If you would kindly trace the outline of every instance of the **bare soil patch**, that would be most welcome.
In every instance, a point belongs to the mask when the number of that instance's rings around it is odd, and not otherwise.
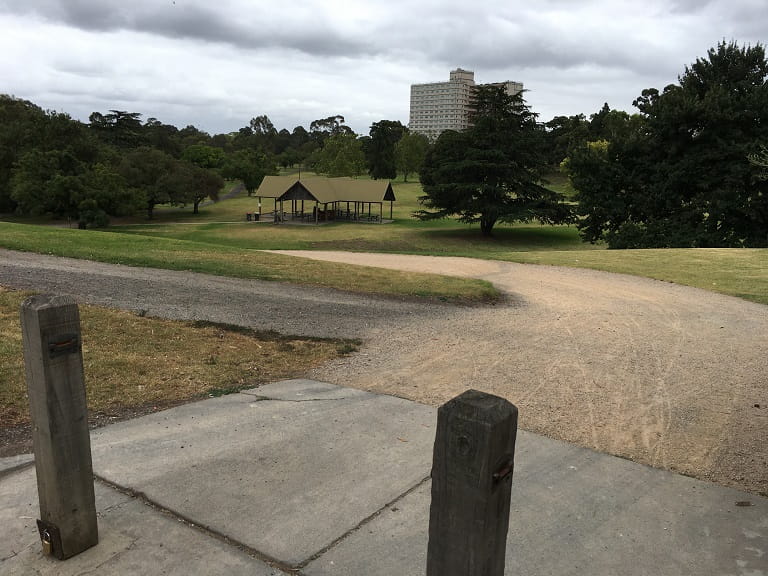
[[[359,354],[314,370],[315,378],[438,405],[469,387],[501,395],[519,406],[521,428],[661,468],[767,495],[768,485],[768,307],[688,287],[634,277],[590,271],[456,258],[309,252],[301,256],[359,264],[476,277],[490,281],[510,295],[513,304],[458,310],[451,316],[433,317],[430,322],[404,325],[368,341]]]

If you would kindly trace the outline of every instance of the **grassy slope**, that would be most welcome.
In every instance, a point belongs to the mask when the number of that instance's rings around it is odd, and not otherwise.
[[[368,267],[318,262],[223,245],[140,235],[75,230],[6,223],[0,223],[0,247],[91,260],[130,265],[193,271],[228,276],[314,285],[345,290],[401,296],[412,296],[460,301],[483,301],[497,298],[498,292],[487,282],[427,274],[386,271]]]
[[[0,223],[0,246],[130,264],[191,269],[221,274],[298,282],[353,289],[457,298],[460,292],[468,299],[489,298],[489,285],[468,286],[460,283],[432,288],[428,279],[411,279],[406,281],[389,273],[370,272],[366,274],[352,267],[303,263],[253,251],[264,249],[319,249],[462,256],[532,263],[591,268],[650,277],[720,292],[768,304],[768,250],[679,249],[611,251],[581,242],[575,227],[522,224],[496,227],[494,238],[483,238],[477,228],[448,221],[419,222],[411,216],[419,207],[420,184],[395,182],[394,224],[335,223],[318,226],[298,226],[245,222],[245,213],[257,210],[257,199],[243,196],[204,207],[196,217],[189,212],[161,212],[156,222],[117,227],[93,241],[100,233],[89,231],[76,236],[48,236],[48,232],[23,233]],[[263,211],[273,209],[269,201],[263,201]]]
[[[515,253],[507,254],[504,259],[525,263],[588,268],[647,277],[700,288],[768,305],[768,249],[650,249],[646,250],[575,251],[563,252],[559,251]]]

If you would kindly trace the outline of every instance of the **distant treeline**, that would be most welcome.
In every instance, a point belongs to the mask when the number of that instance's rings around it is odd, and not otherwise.
[[[111,216],[124,216],[144,209],[150,219],[157,204],[192,205],[195,211],[205,198],[216,199],[225,179],[240,180],[251,195],[266,174],[297,165],[327,176],[360,176],[388,179],[420,172],[433,213],[422,211],[421,217],[444,217],[458,213],[464,222],[487,221],[485,232],[490,233],[493,222],[522,220],[569,221],[541,216],[551,205],[542,186],[546,174],[558,169],[566,173],[573,188],[573,219],[587,242],[605,241],[612,248],[745,246],[768,247],[768,62],[762,45],[742,47],[723,42],[685,69],[677,84],[644,90],[634,103],[636,114],[611,109],[607,104],[592,115],[560,116],[541,124],[522,99],[506,101],[501,93],[495,105],[476,110],[475,126],[461,134],[447,131],[433,143],[394,120],[373,122],[368,135],[356,135],[339,115],[315,120],[308,126],[277,130],[266,115],[258,116],[234,133],[211,135],[192,126],[179,129],[151,117],[142,122],[140,113],[117,110],[91,114],[88,124],[76,121],[64,113],[44,110],[28,101],[0,94],[0,213],[74,218],[84,227],[105,225]]]
[[[211,135],[191,125],[181,129],[152,118],[142,121],[141,113],[118,110],[91,113],[88,124],[75,120],[65,113],[44,110],[34,103],[0,94],[0,213],[76,219],[82,227],[105,226],[111,216],[126,216],[144,210],[150,219],[157,204],[190,205],[197,212],[199,204],[207,198],[217,199],[225,179],[241,180],[250,195],[257,188],[265,175],[276,173],[279,167],[300,166],[330,176],[355,176],[368,173],[375,178],[394,178],[400,169],[406,176],[418,169],[428,144],[425,138],[410,134],[400,122],[383,120],[372,125],[369,136],[359,137],[346,125],[342,116],[331,116],[311,122],[309,130],[299,125],[292,130],[277,130],[266,115],[256,117],[234,133]]]

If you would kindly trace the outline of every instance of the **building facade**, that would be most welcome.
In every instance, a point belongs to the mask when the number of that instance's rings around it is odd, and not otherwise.
[[[450,72],[449,81],[445,82],[418,84],[411,85],[409,129],[414,132],[423,134],[432,140],[436,139],[444,130],[453,130],[460,131],[470,127],[470,109],[473,92],[476,86],[474,79],[474,72],[458,68]],[[489,84],[495,86],[505,86],[507,91],[511,95],[517,94],[523,91],[523,83],[508,81],[508,82]]]

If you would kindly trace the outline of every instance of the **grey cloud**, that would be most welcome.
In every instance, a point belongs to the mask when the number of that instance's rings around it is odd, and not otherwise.
[[[261,3],[244,3],[242,7],[212,5],[195,0],[30,0],[11,4],[12,0],[0,0],[0,10],[33,12],[41,17],[89,31],[131,30],[174,39],[186,39],[227,44],[247,50],[284,50],[320,57],[349,57],[374,56],[402,58],[406,53],[425,61],[436,59],[451,67],[460,61],[475,66],[528,68],[543,66],[565,69],[586,65],[633,67],[643,70],[656,65],[647,55],[637,55],[634,47],[619,37],[612,45],[609,40],[589,37],[590,26],[574,26],[567,39],[541,16],[549,9],[569,11],[570,0],[545,0],[533,10],[512,2],[483,8],[464,2],[391,0],[386,16],[373,18],[362,24],[343,24],[345,18],[324,11],[321,4],[298,0],[286,10]],[[674,0],[681,10],[700,4],[701,0]],[[605,35],[610,35],[610,27],[606,27]]]
[[[644,43],[640,35],[634,40],[623,35],[621,31],[597,21],[573,24],[566,33],[554,23],[543,16],[540,10],[520,10],[506,5],[492,11],[480,12],[471,7],[437,15],[423,14],[412,15],[419,23],[419,27],[407,27],[393,31],[394,45],[407,46],[424,61],[437,61],[451,68],[458,65],[480,69],[509,69],[522,71],[542,67],[558,70],[569,70],[582,67],[601,67],[613,69],[632,69],[639,73],[654,72],[667,65],[669,59],[661,48]],[[561,2],[561,8],[566,11],[568,3]],[[559,3],[554,0],[547,2],[551,6]]]
[[[209,4],[199,4],[189,0],[179,0],[119,2],[98,0],[28,0],[23,3],[13,3],[9,0],[0,0],[0,12],[28,15],[33,14],[48,21],[60,23],[83,30],[100,32],[124,30],[146,33],[173,39],[189,39],[228,44],[247,49],[287,49],[318,56],[328,56],[371,53],[372,45],[335,29],[320,15],[304,14],[286,18],[270,18],[268,14],[259,12],[265,7],[252,6],[247,15],[211,8]]]
[[[673,0],[669,2],[670,11],[674,13],[696,13],[704,10],[714,2],[711,0]]]

